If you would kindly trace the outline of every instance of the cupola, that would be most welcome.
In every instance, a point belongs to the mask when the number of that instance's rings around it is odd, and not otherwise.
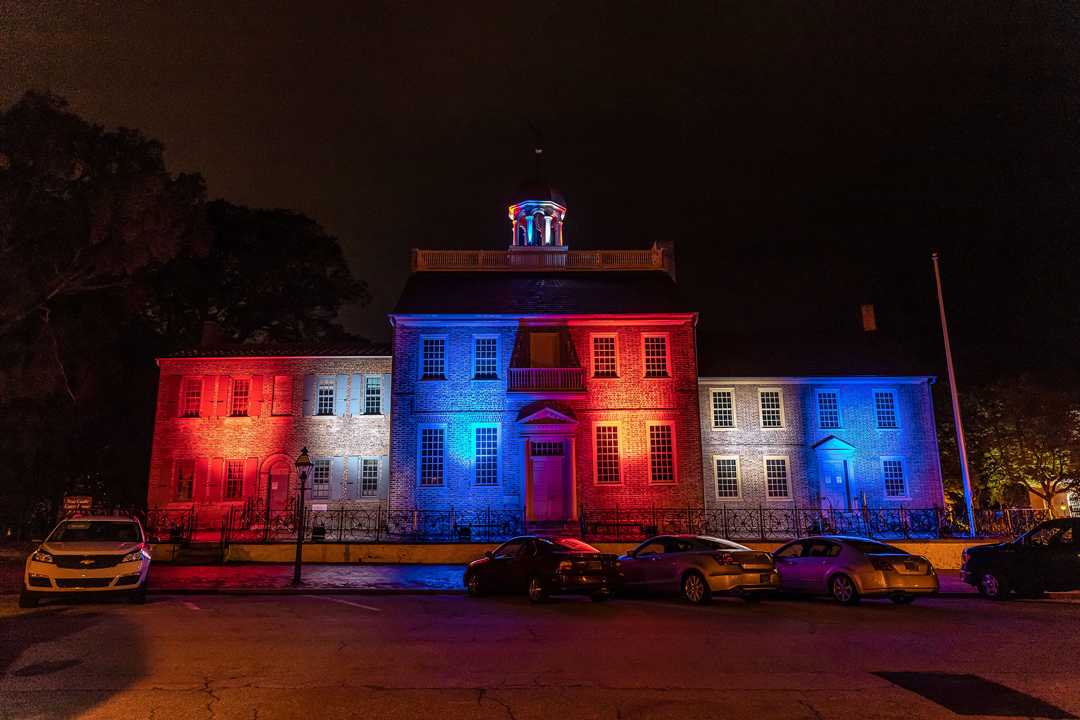
[[[518,187],[508,211],[509,218],[512,223],[512,250],[566,250],[564,223],[566,208],[565,200],[560,192],[548,184],[544,178],[542,163],[544,149],[538,145],[535,149],[536,163],[536,173],[533,178],[524,182]]]

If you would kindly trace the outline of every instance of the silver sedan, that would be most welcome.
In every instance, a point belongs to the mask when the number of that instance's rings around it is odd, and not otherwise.
[[[670,535],[651,538],[619,558],[622,585],[624,590],[676,594],[680,594],[688,601],[695,604],[708,602],[714,593],[737,595],[749,601],[759,600],[763,593],[778,590],[779,580],[774,563],[769,553],[754,550],[730,541],[707,536],[687,535]]]
[[[884,543],[863,538],[836,536],[819,536],[786,543],[774,553],[782,591],[805,594],[832,596],[837,602],[847,605],[857,604],[861,597],[888,597],[897,604],[912,603],[917,596],[936,593],[940,587],[936,572],[929,560]]]

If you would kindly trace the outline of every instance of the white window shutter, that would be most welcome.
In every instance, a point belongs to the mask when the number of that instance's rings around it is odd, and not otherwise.
[[[252,375],[250,380],[249,399],[249,407],[248,414],[253,417],[258,417],[262,415],[263,389],[263,375]]]
[[[330,500],[339,500],[343,499],[343,481],[344,457],[334,457],[330,459]]]
[[[217,400],[215,406],[216,410],[214,414],[215,417],[225,417],[229,415],[230,411],[231,397],[232,387],[231,376],[224,375],[218,377],[216,398]]]
[[[391,409],[391,374],[382,374],[381,401],[381,413],[389,417]]]
[[[336,375],[335,403],[335,415],[343,417],[346,413],[346,395],[349,375]]]
[[[357,456],[349,456],[347,460],[347,479],[345,499],[356,499],[360,497],[360,458]]]
[[[258,495],[257,487],[259,459],[258,457],[250,457],[245,460],[243,471],[243,480],[242,497],[246,498],[250,497],[254,497]]]
[[[197,378],[201,383],[201,390],[199,415],[203,418],[213,417],[214,411],[215,376],[206,375]]]
[[[196,459],[195,465],[192,498],[192,502],[197,502],[205,500],[208,496],[209,478],[209,469],[210,459],[205,457],[201,457]]]
[[[365,390],[363,378],[364,376],[360,374],[353,374],[351,377],[351,382],[350,401],[349,405],[350,409],[350,415],[355,416],[364,414],[364,396]]]
[[[210,466],[209,480],[207,484],[207,497],[210,502],[218,502],[222,500],[224,491],[223,484],[224,458],[212,458]]]
[[[312,416],[316,414],[317,410],[315,396],[315,390],[317,382],[316,376],[310,374],[304,376],[303,416]]]
[[[384,455],[378,457],[379,465],[379,481],[377,495],[382,500],[387,500],[389,492],[389,475],[390,465],[388,456]]]

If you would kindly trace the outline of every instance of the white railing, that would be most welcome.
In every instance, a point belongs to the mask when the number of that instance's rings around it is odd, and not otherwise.
[[[667,270],[664,248],[654,247],[646,249],[574,251],[548,252],[542,249],[502,250],[433,250],[413,249],[412,254],[412,271],[480,271],[531,268],[573,270]]]
[[[541,391],[553,391],[576,392],[584,389],[582,368],[510,368],[509,390],[522,392]]]

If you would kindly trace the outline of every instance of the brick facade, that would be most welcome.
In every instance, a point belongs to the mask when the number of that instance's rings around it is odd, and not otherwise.
[[[331,505],[372,503],[387,498],[389,485],[390,356],[338,357],[207,357],[159,359],[160,377],[148,492],[149,507],[198,506],[201,520],[207,523],[226,508],[270,502],[273,508],[287,508],[296,491],[296,474],[293,463],[302,446],[308,446],[312,459],[329,458],[332,478],[325,497],[313,500]],[[379,483],[374,495],[363,495],[359,486],[360,465],[365,458],[379,461]],[[334,388],[332,414],[317,416],[317,378],[325,378]],[[236,380],[247,381],[249,390],[246,415],[232,417],[232,393]],[[378,380],[382,398],[378,413],[366,414],[364,387],[368,377]],[[200,384],[196,416],[185,418],[185,394],[189,380]],[[233,470],[240,470],[240,489],[227,498],[230,460]],[[193,473],[190,496],[179,475],[187,471]]]
[[[942,483],[929,377],[819,378],[709,378],[699,380],[698,399],[701,410],[701,429],[706,507],[773,505],[788,507],[847,509],[839,506],[883,508],[907,507],[922,508],[943,507]],[[789,498],[769,498],[766,492],[765,457],[788,458]],[[718,496],[715,457],[738,457],[739,497],[727,498]],[[783,428],[762,428],[760,390],[779,389],[783,400]],[[713,391],[733,392],[735,428],[715,428],[713,418]],[[874,392],[894,392],[897,428],[878,428]],[[821,427],[818,402],[819,391],[835,393],[840,427]],[[885,460],[899,461],[907,491],[892,497],[885,492]],[[837,469],[843,483],[834,480]]]

